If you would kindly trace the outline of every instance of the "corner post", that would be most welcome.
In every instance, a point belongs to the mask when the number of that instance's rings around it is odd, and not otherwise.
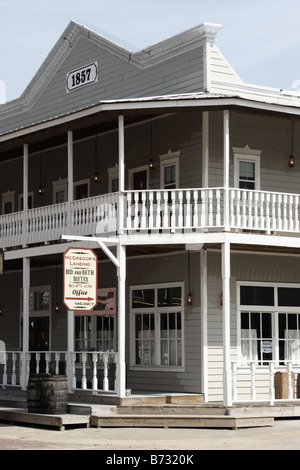
[[[30,291],[30,258],[23,258],[23,314],[22,337],[22,357],[21,380],[21,386],[22,390],[26,390],[27,386],[27,356],[29,349],[29,313]]]
[[[118,244],[118,258],[119,262],[118,273],[118,348],[117,371],[117,397],[125,397],[126,391],[126,374],[125,351],[125,334],[126,296],[126,249],[124,245]]]
[[[222,245],[222,278],[223,300],[223,400],[224,406],[232,406],[232,393],[231,374],[230,333],[230,263],[230,243],[225,241]]]

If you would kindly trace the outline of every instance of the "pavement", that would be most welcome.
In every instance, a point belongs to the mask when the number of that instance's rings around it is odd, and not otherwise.
[[[111,459],[124,454],[138,457],[146,454],[141,451],[148,451],[146,459],[151,454],[154,463],[158,463],[159,452],[167,451],[174,456],[186,453],[186,457],[182,456],[180,463],[190,463],[195,464],[202,450],[300,450],[300,419],[283,419],[275,421],[274,426],[263,428],[253,428],[233,430],[216,429],[144,428],[74,428],[61,431],[51,428],[46,428],[0,423],[0,450],[93,450],[102,451],[103,459]],[[130,462],[135,468],[147,460],[143,459],[138,464],[138,460]],[[185,462],[188,455],[193,456],[189,462]],[[106,461],[106,463],[126,463],[122,461],[121,462]]]

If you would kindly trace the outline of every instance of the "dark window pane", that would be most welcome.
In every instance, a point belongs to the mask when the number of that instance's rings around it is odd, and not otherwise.
[[[168,288],[158,289],[158,306],[160,307],[175,306],[180,306],[181,304],[181,287],[174,287],[172,288]]]
[[[281,306],[293,306],[297,307],[300,306],[300,289],[296,288],[285,288],[287,287],[281,288],[282,287],[278,288],[278,305]]]
[[[135,308],[149,308],[154,307],[154,289],[144,289],[142,290],[137,290],[133,291],[132,296],[132,307]]]
[[[270,306],[274,306],[274,288],[272,287],[245,286],[241,286],[240,293],[241,301],[241,305],[251,305]]]

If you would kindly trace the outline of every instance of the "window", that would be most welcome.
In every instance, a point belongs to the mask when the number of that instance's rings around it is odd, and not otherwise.
[[[68,188],[68,183],[67,179],[63,179],[59,178],[59,180],[53,182],[53,204],[58,204],[66,202],[67,200],[68,194],[67,196]]]
[[[179,160],[180,152],[173,152],[169,151],[167,155],[163,155],[160,157],[161,177],[161,189],[173,189],[178,188],[179,184]]]
[[[103,352],[115,350],[115,337],[114,333],[115,329],[115,315],[82,315],[78,316],[75,316],[75,351],[101,351]]]
[[[117,163],[115,166],[115,167],[108,169],[108,176],[109,184],[108,191],[109,193],[114,192],[118,192],[119,190],[119,167]]]
[[[288,361],[292,361],[293,363],[300,364],[300,287],[297,285],[275,284],[266,284],[260,285],[253,283],[238,283],[238,316],[240,324],[240,361],[243,366],[254,360],[258,365],[265,365],[272,361],[276,361],[277,364],[283,365]]]
[[[131,365],[144,366],[150,368],[158,367],[179,368],[183,368],[183,301],[184,295],[182,282],[169,285],[139,286],[131,287],[131,332],[133,348],[131,354]]]
[[[97,292],[98,303],[91,315],[82,315],[75,311],[75,350],[101,351],[103,352],[115,350],[115,324],[116,302],[116,288],[113,287],[109,288],[98,289]]]
[[[74,183],[74,198],[75,200],[82,199],[89,197],[90,189],[90,184],[89,180],[81,180],[83,181],[78,181]]]
[[[10,191],[8,190],[7,192],[2,194],[2,214],[8,214],[14,212],[14,207],[15,191]]]
[[[234,186],[241,189],[260,190],[260,159],[261,151],[255,150],[250,149],[248,145],[244,148],[233,148],[234,156]]]

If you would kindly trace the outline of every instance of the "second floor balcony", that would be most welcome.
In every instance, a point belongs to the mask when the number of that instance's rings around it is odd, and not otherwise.
[[[206,188],[163,190],[123,191],[74,201],[70,203],[61,203],[0,216],[0,243],[2,249],[57,241],[63,235],[85,236],[92,235],[101,237],[119,235],[128,236],[132,235],[139,236],[146,233],[150,237],[159,233],[163,235],[178,234],[185,243],[185,234],[204,231],[235,231],[272,234],[278,236],[289,234],[300,235],[300,195],[295,194],[230,188],[226,191],[223,187],[213,188]]]

